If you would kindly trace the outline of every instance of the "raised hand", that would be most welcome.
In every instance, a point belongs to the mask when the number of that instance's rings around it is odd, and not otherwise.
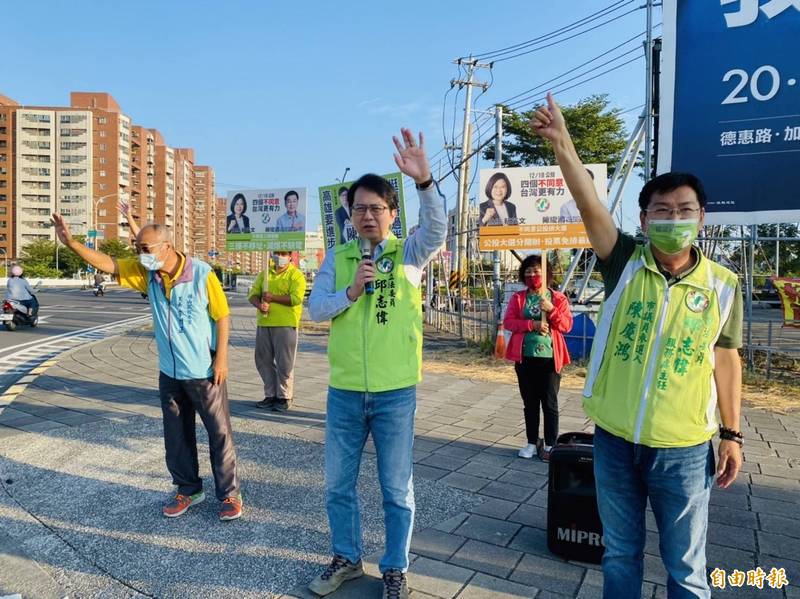
[[[395,135],[392,139],[398,152],[394,154],[394,158],[397,165],[401,172],[410,177],[418,184],[425,183],[431,179],[431,173],[427,157],[425,151],[423,134],[419,132],[419,142],[417,143],[411,131],[406,128],[401,128],[402,143]]]
[[[548,91],[547,98],[547,106],[538,107],[530,121],[531,128],[534,132],[551,141],[555,141],[569,135],[568,134],[565,121],[559,106],[554,100],[552,94]]]
[[[121,200],[118,203],[118,209],[121,214],[127,219],[129,216],[129,205],[125,202]]]
[[[68,227],[63,218],[60,214],[54,213],[52,216],[52,222],[55,229],[55,233],[62,244],[67,245],[72,241],[72,237]]]

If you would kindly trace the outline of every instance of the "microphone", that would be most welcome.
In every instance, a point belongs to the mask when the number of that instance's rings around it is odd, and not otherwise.
[[[360,238],[360,245],[362,260],[372,260],[372,250],[370,241],[364,238]],[[365,283],[365,292],[368,296],[374,294],[375,289],[374,286],[374,282],[370,281]]]

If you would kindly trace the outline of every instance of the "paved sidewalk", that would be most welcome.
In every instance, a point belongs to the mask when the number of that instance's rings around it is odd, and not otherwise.
[[[266,414],[252,406],[263,394],[253,362],[253,318],[233,318],[230,395],[246,508],[243,521],[219,524],[211,481],[207,479],[208,500],[176,521],[161,518],[158,507],[171,488],[163,462],[163,445],[157,396],[155,346],[148,331],[133,333],[73,351],[41,375],[0,414],[0,596],[13,591],[37,598],[57,588],[73,597],[309,597],[303,585],[329,557],[323,497],[322,462],[327,365],[324,334],[302,334],[294,405],[289,414]],[[515,386],[427,374],[419,388],[415,466],[418,514],[409,579],[415,597],[478,599],[600,597],[602,580],[598,567],[556,559],[546,549],[546,465],[515,457],[524,440],[522,406]],[[732,489],[712,493],[708,551],[709,567],[733,570],[784,568],[792,586],[780,590],[746,587],[713,592],[714,597],[800,597],[800,438],[800,417],[745,410],[746,459],[744,471]],[[367,577],[343,586],[331,599],[381,597],[376,565],[383,533],[374,458],[366,456],[360,488],[366,551],[370,554]],[[644,597],[666,597],[654,520],[649,514]],[[560,394],[561,431],[591,429],[581,409],[578,392],[566,390]],[[43,592],[22,588],[8,576],[12,545],[16,573],[37,577]],[[200,449],[202,473],[209,477],[205,445]]]

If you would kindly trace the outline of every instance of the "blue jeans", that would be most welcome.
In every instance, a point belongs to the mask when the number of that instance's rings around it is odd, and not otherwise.
[[[594,442],[594,467],[599,511],[603,526],[605,551],[602,563],[604,582],[603,597],[611,599],[640,599],[643,576],[643,556],[646,538],[645,519],[646,502],[649,497],[659,532],[661,557],[668,574],[667,591],[669,599],[697,598],[710,599],[710,590],[707,582],[705,548],[708,519],[708,507],[715,466],[713,451],[710,441],[692,447],[670,448],[653,448],[631,443],[596,426]]]
[[[413,471],[413,459],[414,417],[416,409],[416,386],[378,393],[346,391],[329,387],[327,405],[325,457],[326,503],[332,540],[332,552],[355,563],[362,557],[362,545],[358,497],[356,487],[364,445],[370,432],[376,449],[378,473],[383,499],[386,545],[379,567],[382,573],[392,568],[407,571],[409,563],[409,553],[415,508],[412,477]]]

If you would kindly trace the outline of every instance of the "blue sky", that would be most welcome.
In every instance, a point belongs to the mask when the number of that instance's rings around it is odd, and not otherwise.
[[[108,91],[137,124],[158,128],[172,147],[194,147],[197,163],[214,166],[220,196],[232,188],[309,187],[309,225],[318,224],[317,186],[333,183],[350,166],[349,178],[368,172],[393,172],[391,136],[403,125],[426,132],[430,155],[441,149],[443,98],[458,70],[451,60],[459,56],[490,51],[534,38],[612,5],[612,0],[571,0],[567,2],[511,0],[500,5],[452,0],[408,0],[402,3],[310,0],[305,2],[179,0],[99,3],[83,0],[38,2],[34,20],[30,6],[15,2],[5,6],[4,39],[13,59],[5,63],[0,92],[24,104],[67,105],[70,91]],[[597,30],[542,51],[494,64],[492,87],[477,100],[477,109],[491,109],[493,104],[561,74],[645,30],[645,10],[639,10]],[[640,60],[556,96],[559,101],[569,104],[592,93],[609,93],[613,105],[628,110],[644,103],[644,60]],[[632,208],[640,183],[632,180],[625,202],[625,229],[632,229]],[[453,121],[455,90],[448,95],[445,116],[448,139]],[[456,131],[461,129],[464,92],[457,96]],[[415,194],[411,193],[407,212],[410,223],[416,222]],[[639,1],[609,15],[618,16],[640,5]],[[449,197],[456,190],[451,178],[443,188]],[[640,110],[625,114],[630,129]],[[481,71],[478,79],[490,80],[489,73]]]

